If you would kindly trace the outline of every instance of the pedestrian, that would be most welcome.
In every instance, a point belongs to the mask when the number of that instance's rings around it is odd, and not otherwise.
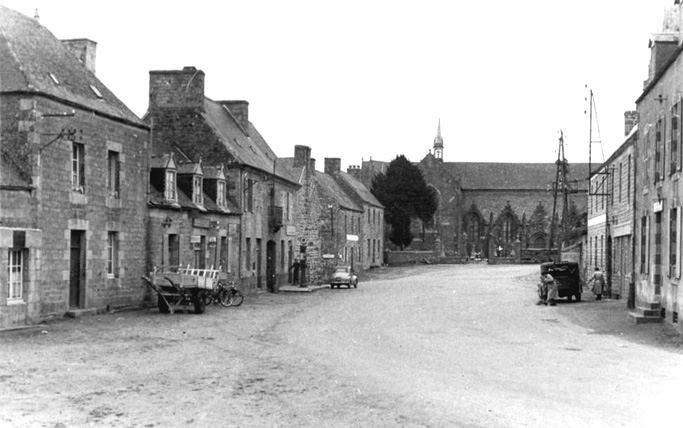
[[[587,283],[592,284],[592,291],[596,296],[596,300],[602,300],[602,295],[604,291],[605,285],[605,278],[604,274],[599,267],[595,267],[595,271]]]
[[[541,275],[540,282],[538,285],[539,300],[536,305],[542,305],[555,306],[556,304],[555,300],[557,297],[557,287],[556,283],[554,279],[550,273],[546,273]]]
[[[546,273],[544,279],[545,284],[547,288],[547,296],[546,305],[551,306],[555,306],[558,293],[557,283],[556,282],[550,273]]]

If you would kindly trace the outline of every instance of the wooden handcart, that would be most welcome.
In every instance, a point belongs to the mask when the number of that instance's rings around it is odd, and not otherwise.
[[[176,310],[194,306],[195,313],[200,314],[205,311],[206,301],[205,297],[216,287],[219,277],[219,270],[209,269],[196,269],[188,267],[155,267],[148,277],[142,277],[147,283],[158,295],[157,303],[160,312],[173,314]]]

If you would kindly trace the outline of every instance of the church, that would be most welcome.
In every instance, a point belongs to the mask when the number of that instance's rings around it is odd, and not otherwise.
[[[425,157],[416,164],[423,174],[427,183],[435,189],[438,196],[438,208],[433,220],[429,225],[415,219],[412,228],[415,239],[408,250],[437,251],[443,260],[462,261],[473,259],[526,260],[538,261],[545,259],[551,239],[553,249],[558,247],[560,229],[551,237],[551,227],[555,211],[555,224],[562,224],[563,214],[568,220],[568,224],[580,223],[586,212],[587,194],[588,164],[568,164],[565,175],[566,191],[555,195],[554,188],[558,175],[558,162],[544,163],[445,162],[443,158],[444,144],[439,123],[432,148]],[[370,189],[374,175],[387,169],[389,162],[371,160],[362,162],[362,166],[351,166],[347,172],[355,175]]]

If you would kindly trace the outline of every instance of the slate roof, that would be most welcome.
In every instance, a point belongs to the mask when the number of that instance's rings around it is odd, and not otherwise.
[[[313,171],[313,178],[320,187],[323,193],[329,196],[340,206],[348,209],[362,212],[363,208],[353,201],[351,197],[345,193],[341,187],[335,180],[333,176],[317,171]]]
[[[374,196],[369,190],[369,189],[353,176],[347,173],[341,172],[335,174],[337,178],[342,181],[353,190],[362,201],[366,204],[372,205],[378,207],[384,207]]]
[[[454,177],[460,177],[462,190],[544,190],[549,189],[556,176],[556,165],[552,163],[496,163],[474,162],[448,162],[443,164]],[[576,180],[580,189],[587,189],[588,164],[569,164],[570,173],[567,178],[569,182]]]
[[[45,95],[66,103],[92,111],[139,126],[148,127],[131,111],[90,71],[48,30],[36,20],[0,5],[0,82],[0,93],[32,93]],[[91,89],[91,85],[101,93],[101,98]],[[57,78],[59,85],[50,77],[50,72]]]
[[[265,140],[249,121],[249,136],[245,135],[234,117],[224,105],[205,97],[204,107],[207,121],[213,128],[216,133],[223,141],[226,147],[238,162],[271,174],[275,165],[275,175],[287,181],[298,184],[298,177],[290,171],[278,164],[277,157]]]

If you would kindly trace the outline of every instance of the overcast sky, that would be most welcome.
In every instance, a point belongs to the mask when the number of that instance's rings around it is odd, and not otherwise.
[[[509,162],[555,162],[560,130],[564,130],[568,162],[588,162],[588,88],[595,94],[598,121],[594,126],[593,162],[603,162],[623,141],[624,111],[633,109],[647,75],[650,35],[661,30],[664,9],[673,5],[674,0],[584,0],[402,1],[204,0],[184,1],[0,0],[1,4],[32,17],[38,8],[41,23],[60,39],[87,37],[97,42],[97,76],[139,117],[147,110],[149,70],[171,70],[193,65],[205,72],[206,96],[215,100],[248,100],[251,120],[279,157],[291,157],[296,144],[309,145],[320,169],[325,157],[341,157],[343,168],[371,159],[390,161],[399,153],[419,162],[432,147],[439,119],[444,140],[444,161]]]

